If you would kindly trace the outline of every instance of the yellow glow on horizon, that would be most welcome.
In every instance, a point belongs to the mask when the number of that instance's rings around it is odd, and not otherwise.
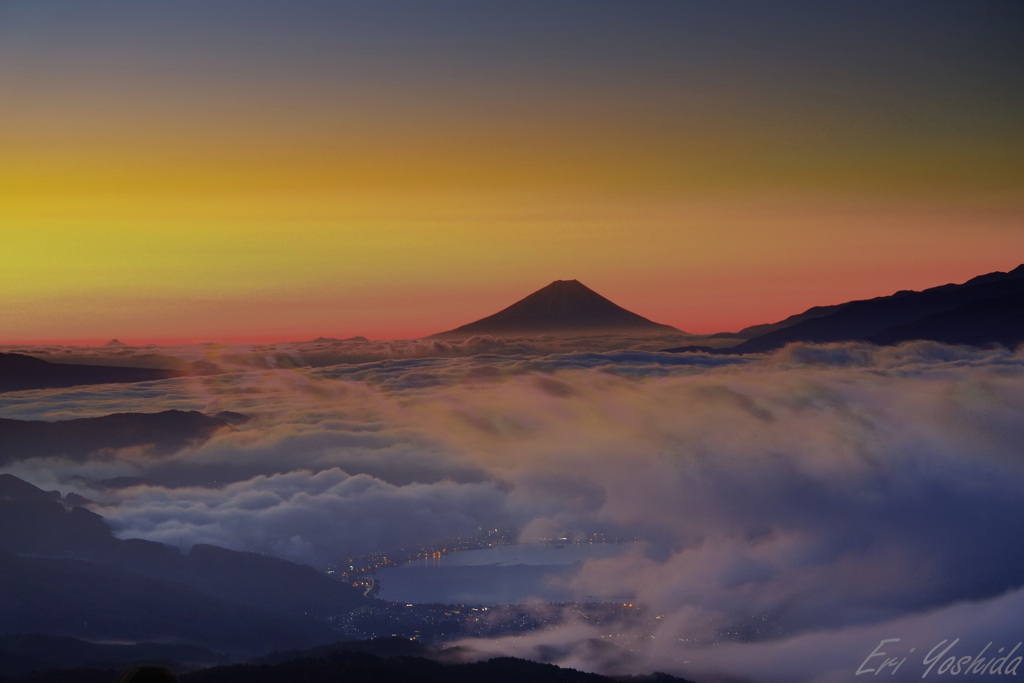
[[[1016,148],[998,137],[938,143],[927,137],[863,146],[856,127],[842,139],[803,130],[783,117],[769,125],[742,125],[738,111],[717,121],[700,102],[676,109],[619,101],[595,92],[553,109],[541,102],[484,104],[465,110],[438,97],[409,114],[376,101],[349,106],[337,97],[320,103],[220,97],[207,91],[178,100],[167,94],[133,103],[110,119],[101,95],[83,88],[70,95],[96,104],[78,117],[42,103],[19,114],[0,113],[0,232],[0,287],[8,339],[118,336],[171,337],[178,331],[202,337],[267,336],[277,330],[337,336],[430,334],[484,316],[555,279],[577,278],[639,314],[689,330],[707,333],[767,321],[843,297],[881,295],[899,288],[939,284],[951,267],[964,277],[1017,264],[1004,262],[1007,254],[1024,253]],[[886,284],[868,288],[865,282],[881,273]],[[915,274],[912,282],[898,282],[900,272]]]
[[[15,219],[21,229],[8,231],[0,277],[11,322],[5,331],[8,339],[59,339],[63,330],[76,329],[76,338],[297,338],[319,336],[418,336],[447,329],[493,312],[554,279],[579,278],[613,300],[645,316],[695,332],[712,332],[777,319],[815,305],[956,280],[936,267],[957,268],[961,278],[1017,264],[993,260],[992,241],[963,239],[971,228],[997,238],[1000,252],[1024,253],[1020,209],[883,205],[780,199],[646,201],[535,201],[518,208],[510,200],[485,202],[479,196],[395,206],[376,198],[361,205],[323,198],[304,213],[276,197],[234,216],[228,201],[201,221],[191,210],[146,219],[139,197],[131,197],[116,211],[98,202],[93,215],[85,205],[72,209],[89,219],[24,212]],[[893,284],[881,289],[865,287],[864,272]],[[857,256],[873,264],[868,272]],[[375,200],[383,217],[374,218]]]

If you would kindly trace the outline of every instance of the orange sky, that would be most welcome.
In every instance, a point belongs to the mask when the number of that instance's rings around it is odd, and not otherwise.
[[[784,12],[737,20],[707,7],[688,15],[666,4],[649,16],[616,4],[604,15],[583,2],[568,10],[478,8],[451,21],[421,14],[409,3],[399,15],[313,3],[300,12],[263,2],[249,15],[233,3],[181,13],[157,6],[92,8],[47,0],[0,6],[0,281],[1,341],[302,339],[323,336],[411,337],[442,331],[494,312],[555,279],[574,278],[641,315],[694,332],[713,332],[776,320],[815,305],[933,286],[1024,262],[1024,146],[1013,98],[1020,76],[1006,61],[1018,53],[1004,17],[990,10],[936,17],[931,34],[910,34],[910,13],[852,21],[841,9],[798,20]],[[799,22],[821,40],[794,42],[784,33]],[[756,22],[777,22],[782,34],[769,39]]]

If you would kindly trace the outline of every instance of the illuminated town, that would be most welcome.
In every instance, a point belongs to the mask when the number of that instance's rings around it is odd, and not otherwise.
[[[380,637],[402,637],[430,643],[443,642],[465,637],[496,637],[556,626],[577,620],[608,627],[607,639],[616,638],[616,630],[625,632],[627,622],[633,630],[639,622],[650,621],[650,631],[661,617],[630,601],[601,601],[489,605],[468,604],[415,603],[396,600],[376,600],[352,611],[331,617],[329,621],[342,637],[355,640]],[[348,557],[332,565],[326,573],[361,589],[366,597],[375,597],[382,587],[376,574],[379,570],[419,562],[440,567],[442,558],[456,552],[486,549],[519,544],[517,532],[509,529],[489,529],[470,536],[456,536],[439,542]],[[600,532],[586,532],[533,540],[532,545],[587,545],[627,543],[638,539],[617,537]]]

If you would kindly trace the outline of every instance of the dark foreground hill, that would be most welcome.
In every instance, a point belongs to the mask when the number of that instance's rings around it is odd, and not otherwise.
[[[492,315],[449,331],[432,336],[436,338],[454,338],[478,335],[523,336],[578,334],[681,334],[676,328],[654,322],[621,307],[576,280],[558,280],[506,308]]]
[[[889,296],[813,308],[774,324],[757,326],[740,331],[735,336],[745,340],[733,346],[713,351],[717,353],[754,353],[774,350],[792,342],[820,343],[850,341],[864,341],[879,344],[891,344],[914,340],[928,340],[951,344],[983,345],[999,344],[1012,348],[1024,341],[1024,264],[1009,272],[996,272],[976,277],[961,284],[948,284],[920,291],[901,291]],[[697,347],[681,347],[669,351],[711,350]]]
[[[0,551],[0,602],[5,606],[0,612],[0,635],[37,634],[72,637],[97,642],[176,642],[227,652],[258,653],[289,642],[293,648],[328,641],[334,634],[327,625],[305,618],[278,613],[198,589],[182,581],[143,576],[106,563],[66,559],[22,557]]]
[[[251,663],[217,666],[185,672],[172,661],[164,660],[172,671],[178,670],[181,683],[340,683],[476,683],[483,681],[490,683],[601,683],[692,683],[685,679],[658,673],[650,675],[609,677],[511,657],[500,657],[478,662],[454,663],[442,661],[446,653],[406,641],[407,647],[391,648],[372,641],[361,643],[341,643],[321,651],[278,661],[255,661]],[[94,668],[40,672],[25,677],[6,679],[12,683],[115,683],[117,670]],[[117,655],[116,650],[79,642],[76,657]],[[158,655],[179,654],[170,649],[147,645]],[[0,663],[2,663],[4,641],[0,638]],[[402,653],[388,654],[387,649],[394,649]],[[87,660],[98,664],[104,660]]]
[[[13,353],[0,353],[0,392],[48,388],[58,388],[82,385],[116,383],[130,383],[161,380],[179,376],[177,372],[163,369],[54,363],[23,354]]]
[[[326,616],[351,610],[367,601],[357,590],[310,567],[267,556],[198,544],[186,554],[166,544],[137,539],[117,540],[102,517],[76,504],[80,497],[41,490],[7,473],[0,477],[0,616],[0,637],[30,634],[105,642],[158,642],[186,644],[221,652],[257,654],[275,648],[303,648],[334,641],[336,634],[325,621]]]
[[[384,681],[391,683],[508,683],[610,683],[614,681],[673,683],[690,683],[683,679],[662,674],[614,678],[511,657],[501,657],[479,662],[455,664],[437,662],[427,658],[410,656],[386,658],[370,654],[342,651],[320,658],[299,659],[272,665],[237,665],[217,667],[191,673],[182,677],[182,683],[277,683],[285,681],[302,681],[306,683],[373,683]]]
[[[69,637],[55,637],[32,634],[0,635],[0,682],[4,676],[20,676],[34,672],[50,670],[52,676],[61,676],[68,680],[80,680],[67,672],[53,671],[59,669],[95,668],[98,675],[105,669],[113,670],[124,669],[136,662],[153,662],[178,670],[194,669],[224,663],[224,656],[196,646],[156,643],[118,644],[108,643],[96,643]],[[106,672],[104,683],[114,683],[115,677]]]

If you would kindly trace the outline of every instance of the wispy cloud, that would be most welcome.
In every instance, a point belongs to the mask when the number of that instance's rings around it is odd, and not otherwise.
[[[767,356],[738,358],[639,351],[412,358],[272,369],[254,349],[234,360],[231,373],[175,379],[145,387],[107,386],[0,396],[0,415],[49,418],[104,412],[131,402],[151,410],[175,407],[240,411],[255,420],[167,458],[108,453],[87,463],[21,461],[11,470],[48,488],[78,489],[103,503],[102,512],[122,535],[186,544],[203,542],[267,552],[320,565],[340,556],[498,526],[519,528],[527,539],[559,532],[603,529],[644,540],[625,555],[586,561],[569,583],[582,594],[628,594],[663,617],[635,634],[633,662],[703,676],[722,673],[765,680],[847,680],[881,638],[902,637],[909,648],[960,635],[1015,644],[1021,624],[1013,616],[1024,580],[1024,551],[1017,548],[1024,508],[1020,443],[1024,442],[1024,355],[1005,350],[957,348],[918,342],[885,349],[862,345],[793,346]],[[585,668],[614,667],[614,657],[595,656],[590,639],[604,635],[582,624],[488,647],[516,653],[564,639],[566,647],[543,650],[548,658]],[[98,479],[134,475],[144,484],[104,489]]]

